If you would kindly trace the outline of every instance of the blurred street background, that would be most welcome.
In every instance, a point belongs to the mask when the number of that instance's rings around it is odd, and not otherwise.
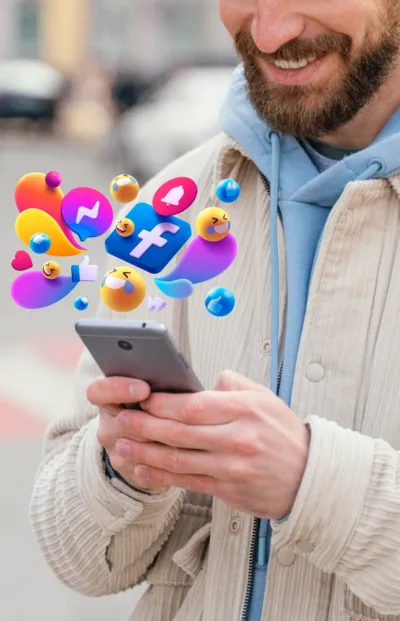
[[[104,621],[129,618],[140,590],[94,601],[71,592],[57,581],[42,559],[31,532],[28,517],[28,505],[34,474],[40,459],[43,434],[50,421],[69,412],[73,371],[82,350],[72,328],[79,314],[73,307],[74,296],[47,310],[24,312],[11,301],[9,287],[17,274],[10,266],[16,251],[24,248],[13,230],[17,212],[14,201],[14,189],[19,178],[29,172],[59,171],[62,175],[64,192],[80,185],[91,186],[106,194],[112,179],[120,173],[131,173],[142,184],[174,159],[218,132],[218,115],[235,63],[232,45],[219,20],[216,0],[17,0],[0,0],[0,172],[3,220],[0,251],[3,264],[0,280],[3,289],[0,329],[0,541],[3,562],[0,572],[0,621],[35,619],[46,621]],[[102,240],[88,243],[90,262],[99,265],[101,275],[106,259]],[[87,316],[94,314],[98,299],[97,286],[92,284],[78,292],[90,300]],[[44,260],[34,258],[35,268],[40,268]]]

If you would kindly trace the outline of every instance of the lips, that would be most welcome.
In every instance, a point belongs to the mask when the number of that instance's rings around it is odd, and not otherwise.
[[[117,225],[117,227],[116,227],[119,232],[124,233],[126,232],[124,227],[121,227]]]
[[[43,271],[46,276],[50,276],[51,275],[51,271],[49,271],[44,267],[43,266]]]

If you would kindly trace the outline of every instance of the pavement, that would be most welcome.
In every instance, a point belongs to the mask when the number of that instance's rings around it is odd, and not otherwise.
[[[85,295],[91,303],[87,312],[80,314],[73,307],[74,294],[48,310],[24,311],[13,303],[9,294],[10,285],[17,274],[10,265],[16,251],[24,248],[14,232],[14,223],[17,213],[14,201],[14,188],[19,178],[29,172],[46,172],[56,169],[63,175],[63,192],[81,185],[91,186],[107,194],[111,179],[124,171],[103,159],[99,149],[54,138],[34,135],[21,135],[2,130],[0,134],[0,185],[2,192],[0,239],[0,257],[1,261],[0,284],[2,292],[0,310],[0,545],[2,557],[0,568],[0,621],[24,621],[30,619],[42,621],[90,621],[127,620],[143,589],[135,589],[120,595],[96,599],[86,598],[69,590],[56,579],[44,561],[34,539],[28,519],[28,507],[35,472],[41,457],[43,434],[50,421],[68,412],[72,388],[72,375],[82,348],[73,328],[75,321],[81,316],[93,316],[97,305],[96,284],[79,285],[76,295]],[[100,274],[104,269],[106,258],[101,240],[87,243],[91,263],[99,265]],[[40,268],[43,260],[34,256],[34,268]],[[63,260],[61,265],[71,265],[70,261]]]

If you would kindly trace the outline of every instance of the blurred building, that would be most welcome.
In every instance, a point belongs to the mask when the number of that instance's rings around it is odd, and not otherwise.
[[[217,60],[232,56],[232,44],[219,19],[216,0],[0,0],[0,58],[11,57],[38,57],[46,60],[68,74],[79,72],[81,62],[97,60],[108,69],[132,70],[153,73],[178,63],[207,58]]]
[[[211,58],[216,61],[233,55],[232,43],[219,18],[216,0],[111,0],[91,0],[91,32],[90,37],[93,53],[111,68],[119,68],[153,73],[179,63]]]
[[[38,41],[39,37],[38,16],[38,7],[37,0],[0,0],[0,58],[23,57],[36,57],[38,54]]]

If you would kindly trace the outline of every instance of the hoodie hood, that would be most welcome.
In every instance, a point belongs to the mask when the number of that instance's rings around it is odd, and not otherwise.
[[[221,112],[221,128],[242,146],[265,177],[272,183],[273,149],[272,135],[278,136],[280,145],[279,182],[279,199],[290,200],[317,204],[321,206],[332,207],[338,200],[347,184],[352,181],[368,178],[384,178],[400,172],[400,109],[396,112],[376,139],[370,146],[341,160],[322,174],[318,171],[298,141],[293,137],[275,133],[264,120],[260,118],[250,103],[247,92],[247,84],[242,65],[234,71],[231,87]]]
[[[300,224],[306,226],[305,216],[316,213],[316,208],[331,208],[338,200],[348,182],[377,178],[386,178],[400,172],[400,109],[396,112],[376,139],[370,146],[337,162],[324,172],[319,172],[296,138],[278,133],[259,117],[248,98],[247,84],[242,65],[234,71],[232,84],[221,113],[221,126],[224,132],[240,144],[263,175],[268,179],[270,186],[270,240],[271,262],[271,342],[270,389],[289,404],[290,400],[293,377],[280,389],[279,340],[279,271],[278,248],[278,209],[291,214],[292,220],[300,217]],[[288,333],[287,338],[293,340],[291,365],[293,374],[302,324],[298,323],[296,335]],[[287,253],[292,252],[300,234],[293,225],[291,238],[287,230]],[[295,275],[287,278],[289,292],[298,285]],[[305,313],[307,288],[304,283],[300,306]],[[312,273],[315,252],[310,249],[307,260]]]

